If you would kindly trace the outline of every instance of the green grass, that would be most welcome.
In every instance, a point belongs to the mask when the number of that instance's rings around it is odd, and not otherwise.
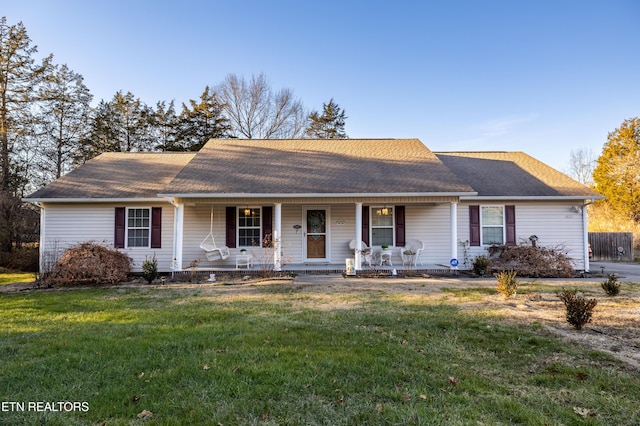
[[[213,287],[199,289],[151,288],[44,291],[0,296],[0,401],[76,401],[89,403],[88,412],[0,412],[0,424],[37,424],[58,425],[81,424],[156,424],[375,425],[560,424],[574,425],[639,424],[640,380],[611,358],[555,339],[538,328],[519,328],[503,325],[496,317],[464,314],[454,306],[420,297],[377,292],[321,294],[306,291],[300,287],[279,284],[250,287]],[[154,413],[146,422],[135,417],[145,409]],[[575,413],[574,407],[589,410],[586,418]]]
[[[0,285],[4,285],[19,282],[32,282],[36,279],[33,273],[2,273],[0,276]]]

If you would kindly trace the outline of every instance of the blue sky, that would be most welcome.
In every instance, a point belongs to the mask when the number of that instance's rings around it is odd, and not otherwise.
[[[161,100],[181,102],[199,98],[206,85],[215,86],[231,73],[246,77],[263,72],[274,89],[289,87],[308,109],[319,110],[332,97],[347,113],[346,131],[350,137],[418,137],[433,151],[462,150],[522,150],[562,171],[568,168],[570,150],[590,149],[598,156],[608,135],[626,119],[640,115],[640,0],[560,0],[342,1],[152,1],[22,0],[4,2],[0,12],[12,24],[22,21],[41,55],[53,53],[55,61],[83,75],[96,103],[101,99],[110,100],[117,90],[130,91],[150,106]]]

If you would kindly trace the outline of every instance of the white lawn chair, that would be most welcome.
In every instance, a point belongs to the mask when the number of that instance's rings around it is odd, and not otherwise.
[[[424,244],[419,240],[411,239],[413,240],[408,240],[404,247],[402,247],[400,251],[404,266],[407,263],[415,267],[419,261],[421,266],[423,264],[420,255],[424,248]]]
[[[371,248],[369,248],[365,242],[361,242],[361,257],[362,263],[368,263],[371,268],[373,261],[373,256]],[[351,240],[349,244],[349,248],[353,251],[355,256],[356,250],[356,240]]]

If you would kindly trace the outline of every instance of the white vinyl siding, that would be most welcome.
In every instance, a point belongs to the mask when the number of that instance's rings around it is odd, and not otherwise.
[[[133,259],[133,272],[140,272],[142,264],[147,256],[156,255],[160,271],[170,271],[173,253],[173,218],[174,207],[168,204],[159,204],[139,206],[124,203],[120,204],[103,203],[97,204],[45,203],[44,223],[41,228],[44,234],[41,250],[43,259],[58,258],[66,249],[85,242],[92,242],[114,248],[115,207],[143,208],[156,207],[162,207],[162,234],[161,249],[152,248],[118,249]]]
[[[582,220],[582,215],[571,210],[571,206],[575,205],[575,201],[547,201],[549,202],[524,201],[506,203],[515,206],[516,220],[515,226],[516,236],[516,244],[529,244],[529,237],[535,234],[538,238],[538,246],[560,249],[574,260],[574,268],[578,270],[584,269],[584,238]],[[488,205],[489,203],[468,202],[464,201],[458,204],[458,241],[469,241],[469,205]],[[486,246],[470,247],[467,251],[471,260],[482,254],[487,254]],[[462,245],[458,245],[458,258],[462,266],[464,255]]]

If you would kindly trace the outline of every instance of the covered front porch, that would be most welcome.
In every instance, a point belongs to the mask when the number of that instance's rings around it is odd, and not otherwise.
[[[345,273],[347,259],[352,259],[355,271],[403,272],[411,270],[417,273],[442,273],[450,270],[450,260],[458,258],[457,212],[458,196],[393,197],[381,196],[356,199],[328,198],[324,199],[310,198],[275,199],[271,198],[231,199],[171,199],[174,209],[174,242],[172,272],[195,270],[206,272],[261,271],[304,273]],[[402,255],[409,240],[419,242],[425,247],[413,263]],[[220,256],[207,256],[205,245],[221,249]],[[368,257],[370,253],[378,253],[388,244],[385,259]]]
[[[275,275],[279,276],[312,275],[342,275],[348,277],[365,277],[376,276],[385,277],[428,276],[435,275],[439,276],[457,274],[458,270],[445,265],[427,264],[418,267],[398,266],[375,266],[370,268],[366,266],[350,275],[347,275],[346,263],[344,264],[325,264],[321,265],[291,264],[283,265],[280,271],[273,271],[273,269],[265,269],[259,265],[238,268],[227,266],[209,268],[205,267],[188,268],[184,270],[172,272],[176,278],[187,277],[191,274],[195,273],[200,281],[208,281],[212,274],[218,278],[230,276],[236,278],[248,276],[264,276]]]

